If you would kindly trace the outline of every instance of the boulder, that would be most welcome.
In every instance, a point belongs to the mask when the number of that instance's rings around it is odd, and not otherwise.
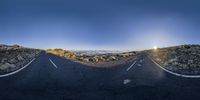
[[[114,61],[118,59],[114,56],[111,56],[106,60],[110,61]]]

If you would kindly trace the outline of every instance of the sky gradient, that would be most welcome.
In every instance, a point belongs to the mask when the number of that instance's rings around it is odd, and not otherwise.
[[[59,48],[77,50],[97,49],[100,50],[138,50],[151,48],[154,46],[163,47],[184,44],[200,44],[200,1],[196,0],[0,0],[0,44],[19,44],[25,46],[45,49],[48,48]]]

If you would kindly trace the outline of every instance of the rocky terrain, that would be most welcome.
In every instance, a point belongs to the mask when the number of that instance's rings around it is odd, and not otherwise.
[[[113,66],[118,64],[122,64],[129,61],[133,60],[133,59],[138,52],[133,51],[133,52],[114,53],[98,54],[79,53],[65,50],[61,49],[48,49],[47,52],[50,53],[57,55],[62,56],[64,57],[80,63],[90,65],[90,66],[103,67]]]
[[[111,50],[74,50],[71,52],[74,52],[78,54],[102,54],[115,53],[121,53],[126,51]]]
[[[180,45],[182,46],[178,46],[166,48],[160,48],[156,50],[152,50],[148,51],[151,57],[158,63],[165,68],[171,71],[176,72],[180,74],[193,75],[199,75],[200,73],[200,45]]]
[[[22,67],[29,62],[36,56],[41,52],[41,50],[35,49],[27,48],[17,45],[7,46],[9,45],[0,45],[0,74],[3,74],[11,72],[16,70]]]
[[[160,48],[156,49],[148,50],[147,51],[150,57],[159,64],[165,68],[169,70],[180,74],[193,75],[199,75],[200,73],[200,45],[180,45],[182,46],[177,46],[165,48]],[[88,53],[89,51],[83,53],[79,52],[70,51],[61,49],[48,49],[47,52],[50,53],[61,56],[79,63],[85,64],[90,66],[101,67],[109,67],[130,62],[134,59],[139,52],[131,51],[133,52],[127,52],[107,53],[95,53],[97,54],[92,53]],[[29,62],[41,52],[41,50],[37,49],[27,48],[17,45],[7,46],[9,45],[0,45],[0,74],[2,74],[14,71],[24,66],[25,65]],[[99,51],[94,51],[97,52]]]

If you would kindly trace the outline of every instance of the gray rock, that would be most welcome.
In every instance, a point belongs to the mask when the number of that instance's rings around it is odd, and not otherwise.
[[[1,63],[5,63],[7,60],[7,58],[2,58]]]
[[[9,63],[13,63],[12,64],[17,62],[18,61],[14,58],[13,57],[10,61],[9,59]]]
[[[4,70],[10,68],[16,67],[16,65],[8,63],[6,63],[0,66],[0,70]]]
[[[19,55],[18,54],[17,58],[20,62],[21,61],[25,59],[21,56]]]

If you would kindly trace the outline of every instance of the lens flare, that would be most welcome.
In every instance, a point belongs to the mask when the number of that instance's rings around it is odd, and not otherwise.
[[[153,49],[156,50],[157,50],[157,46],[154,46]]]

